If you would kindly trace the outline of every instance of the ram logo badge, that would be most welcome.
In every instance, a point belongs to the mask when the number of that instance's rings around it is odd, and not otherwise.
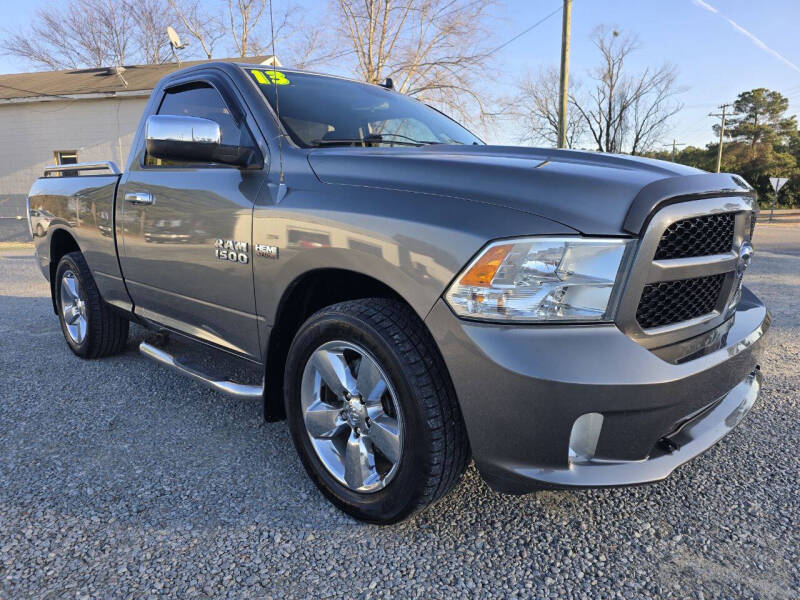
[[[216,239],[215,244],[215,255],[218,259],[245,264],[249,262],[249,242],[220,239]]]

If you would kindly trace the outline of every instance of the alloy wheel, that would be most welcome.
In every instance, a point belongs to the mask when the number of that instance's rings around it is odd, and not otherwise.
[[[351,490],[359,492],[373,492],[384,488],[393,478],[399,465],[403,447],[403,431],[402,416],[395,392],[376,359],[365,349],[353,343],[341,341],[330,341],[317,348],[309,358],[304,369],[301,387],[301,408],[306,431],[319,460],[334,478]]]
[[[87,328],[87,314],[86,301],[80,283],[72,270],[65,270],[62,276],[60,284],[60,295],[62,316],[69,336],[75,344],[81,344],[86,336]]]

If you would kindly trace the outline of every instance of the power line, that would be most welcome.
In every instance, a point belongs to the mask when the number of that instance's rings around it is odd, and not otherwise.
[[[485,58],[495,53],[511,44],[551,18],[562,10],[564,6],[558,6],[557,8],[538,21],[498,46],[488,51],[484,55]],[[355,52],[352,50],[347,50],[329,57],[321,57],[327,60],[338,58]]]
[[[559,5],[556,9],[532,25],[525,29],[502,44],[494,48],[486,53],[485,56],[489,56],[506,47],[535,28],[542,24],[562,10],[563,6]]]
[[[483,56],[488,57],[511,44],[551,18],[563,9],[562,5],[557,8],[538,21],[498,46],[486,52]],[[331,56],[324,56],[317,59],[311,59],[307,62],[311,63],[315,60],[323,59],[324,60],[333,60],[342,57],[346,55],[356,53],[352,50],[347,50]]]

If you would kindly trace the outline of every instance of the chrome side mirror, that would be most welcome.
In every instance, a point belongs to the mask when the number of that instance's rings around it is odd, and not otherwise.
[[[263,163],[260,153],[256,148],[244,146],[232,146],[222,144],[221,128],[219,124],[212,120],[197,117],[164,115],[152,115],[147,119],[145,132],[147,153],[152,157],[182,162],[217,163],[234,165],[244,168],[258,166]]]

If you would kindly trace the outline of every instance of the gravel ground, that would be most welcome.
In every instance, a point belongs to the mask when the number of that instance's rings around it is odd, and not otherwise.
[[[763,396],[746,421],[720,444],[661,483],[637,488],[505,496],[491,492],[472,467],[454,493],[422,515],[398,526],[378,528],[357,523],[330,507],[304,474],[283,423],[264,424],[259,405],[224,398],[140,357],[135,349],[143,331],[135,330],[125,355],[99,361],[80,361],[67,350],[30,250],[0,250],[0,598],[245,597],[379,597],[694,598],[797,598],[800,594],[798,517],[800,510],[798,401],[800,345],[800,227],[760,226],[756,236],[757,254],[747,282],[770,304],[775,319],[763,370],[767,378]]]

